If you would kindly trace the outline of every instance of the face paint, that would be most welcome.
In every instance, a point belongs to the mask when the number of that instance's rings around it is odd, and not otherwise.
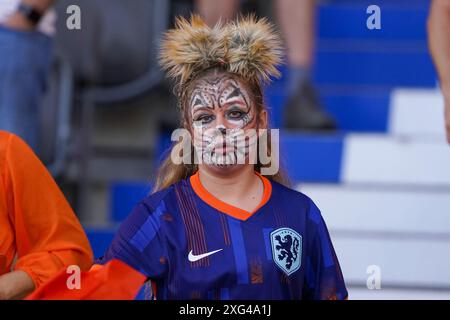
[[[216,118],[219,112],[223,114],[228,123],[227,128],[238,127],[243,128],[253,121],[253,109],[250,103],[250,98],[246,89],[234,79],[226,75],[222,75],[211,79],[200,80],[194,88],[191,95],[190,104],[191,115],[195,127],[209,128]]]
[[[244,134],[246,130],[256,126],[254,106],[250,104],[250,97],[245,87],[236,80],[227,75],[220,75],[213,78],[198,81],[192,92],[190,101],[191,115],[193,121],[194,137],[194,144],[198,153],[206,163],[219,166],[224,166],[236,164],[240,155],[246,156],[248,147],[256,143],[257,138],[252,136],[246,141],[238,138]],[[222,119],[221,123],[217,123],[219,116]]]

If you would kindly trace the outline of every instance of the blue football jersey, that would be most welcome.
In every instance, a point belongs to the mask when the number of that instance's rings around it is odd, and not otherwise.
[[[297,299],[346,299],[348,295],[341,270],[325,223],[317,206],[305,195],[266,178],[257,173],[264,183],[264,195],[259,207],[250,213],[221,201],[213,196],[202,186],[197,172],[190,177],[147,197],[137,204],[132,212],[122,224],[105,255],[96,262],[102,264],[115,258],[122,260],[148,277],[154,285],[156,299],[274,299],[278,300]]]

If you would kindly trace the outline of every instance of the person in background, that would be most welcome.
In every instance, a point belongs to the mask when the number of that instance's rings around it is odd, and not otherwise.
[[[0,300],[9,299],[21,299],[39,287],[69,265],[77,265],[81,271],[90,269],[93,262],[93,254],[87,238],[80,224],[60,190],[46,169],[26,143],[17,136],[8,132],[0,131]]]
[[[38,147],[38,138],[39,134],[38,119],[40,99],[45,91],[46,81],[49,75],[52,58],[52,36],[54,32],[54,24],[55,16],[53,11],[49,9],[54,0],[0,0],[0,130],[5,130],[17,134],[22,138],[36,151]]]
[[[428,38],[430,51],[438,73],[439,74],[440,84],[444,98],[445,112],[444,112],[446,131],[446,137],[449,144],[450,142],[450,0],[433,0],[431,4],[430,12],[428,20]]]
[[[287,52],[287,60],[288,64],[286,93],[288,97],[283,113],[283,127],[287,129],[310,130],[332,130],[336,128],[335,120],[323,109],[311,80],[311,71],[313,64],[315,29],[315,5],[314,0],[275,0],[275,9],[279,26],[283,35]],[[211,27],[220,20],[231,20],[238,12],[241,0],[196,0],[197,11]]]

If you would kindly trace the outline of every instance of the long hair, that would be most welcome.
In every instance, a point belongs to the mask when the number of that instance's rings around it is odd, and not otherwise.
[[[198,165],[194,163],[193,159],[194,153],[194,147],[191,142],[190,151],[191,161],[187,164],[175,164],[172,160],[172,150],[184,142],[180,141],[171,146],[166,155],[156,175],[156,180],[153,192],[160,191],[181,180],[188,178],[198,170]],[[223,72],[220,67],[215,67],[205,71],[192,81],[188,82],[184,88],[180,91],[179,102],[181,113],[181,127],[190,131],[190,120],[189,109],[187,106],[191,90],[195,85],[198,80]],[[256,117],[259,121],[260,115],[263,110],[267,110],[263,102],[263,96],[260,84],[256,82],[248,83],[243,82],[249,90],[250,96],[256,110]],[[290,181],[281,163],[280,162],[278,173],[265,177],[289,187],[291,186]],[[271,163],[263,165],[260,160],[258,151],[257,156],[257,162],[254,166],[254,170],[261,174],[261,168],[265,167],[269,167]],[[268,133],[267,142],[267,156],[271,156],[272,150],[271,135]],[[231,77],[238,78],[236,74],[230,74]],[[258,135],[257,148],[260,144]]]
[[[178,99],[178,104],[181,114],[181,127],[190,131],[190,117],[188,105],[189,96],[196,81],[218,73],[225,73],[240,80],[247,88],[250,93],[251,99],[256,108],[256,115],[259,122],[261,111],[266,110],[263,99],[261,84],[270,82],[271,78],[280,76],[277,66],[283,63],[283,50],[281,38],[273,25],[266,18],[258,19],[252,15],[240,18],[225,25],[218,23],[211,29],[198,15],[193,15],[189,21],[181,17],[176,20],[176,28],[167,31],[161,44],[159,61],[167,76],[175,81],[175,93]],[[188,164],[173,164],[171,156],[173,148],[185,142],[181,141],[172,146],[157,172],[154,192],[164,189],[175,183],[192,175],[198,170],[198,166],[192,161]],[[267,178],[290,187],[290,182],[280,163],[279,172]],[[257,162],[254,166],[255,171],[260,173],[263,165],[260,161],[258,152]],[[270,133],[268,139],[268,156],[272,155]],[[191,155],[194,155],[193,145],[191,143]],[[258,135],[257,147],[261,143]]]

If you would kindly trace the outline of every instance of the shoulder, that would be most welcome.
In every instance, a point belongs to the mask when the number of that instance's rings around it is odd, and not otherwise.
[[[153,212],[157,210],[162,207],[165,207],[169,197],[170,198],[173,194],[176,183],[162,190],[160,190],[151,194],[150,194],[144,198],[139,202],[140,205],[145,207],[150,211],[148,212]]]
[[[307,219],[315,224],[319,224],[322,218],[321,212],[316,204],[310,197],[305,194],[301,192],[291,188],[283,185],[277,182],[271,181],[273,195],[277,201],[286,205],[290,207],[294,207],[300,209],[305,209]]]
[[[15,162],[16,160],[20,160],[19,163],[24,164],[31,163],[35,164],[40,162],[35,153],[27,143],[23,139],[16,135],[12,133],[5,131],[0,131],[0,159],[6,162]]]
[[[13,180],[18,179],[21,181],[28,181],[32,180],[37,181],[53,181],[50,173],[46,170],[45,166],[27,143],[17,135],[4,131],[0,131],[0,168],[4,168]]]
[[[13,137],[20,139],[13,134],[5,131],[0,130],[0,158],[1,160],[5,159],[11,144]]]
[[[23,139],[22,139],[18,136],[12,133],[5,131],[0,130],[0,150],[4,151],[5,153],[8,149],[8,151],[13,148],[13,149],[17,149],[27,151],[31,150],[31,149]]]
[[[10,139],[14,136],[13,134],[6,131],[0,130],[0,145],[3,146],[8,144]]]
[[[0,168],[4,166],[4,163],[6,158],[7,150],[9,149],[10,139],[11,141],[12,134],[9,133],[5,131],[1,131],[0,129]]]
[[[137,225],[145,223],[149,217],[156,222],[160,217],[165,212],[168,205],[173,202],[174,189],[176,185],[176,183],[164,189],[150,194],[145,197],[138,202],[137,202],[132,211],[128,216],[126,220],[127,223],[131,223]]]
[[[300,205],[308,209],[313,203],[312,199],[305,194],[299,191],[281,184],[277,182],[271,180],[272,188],[272,193],[274,197],[282,201],[290,203],[290,204],[295,203],[296,205]]]

